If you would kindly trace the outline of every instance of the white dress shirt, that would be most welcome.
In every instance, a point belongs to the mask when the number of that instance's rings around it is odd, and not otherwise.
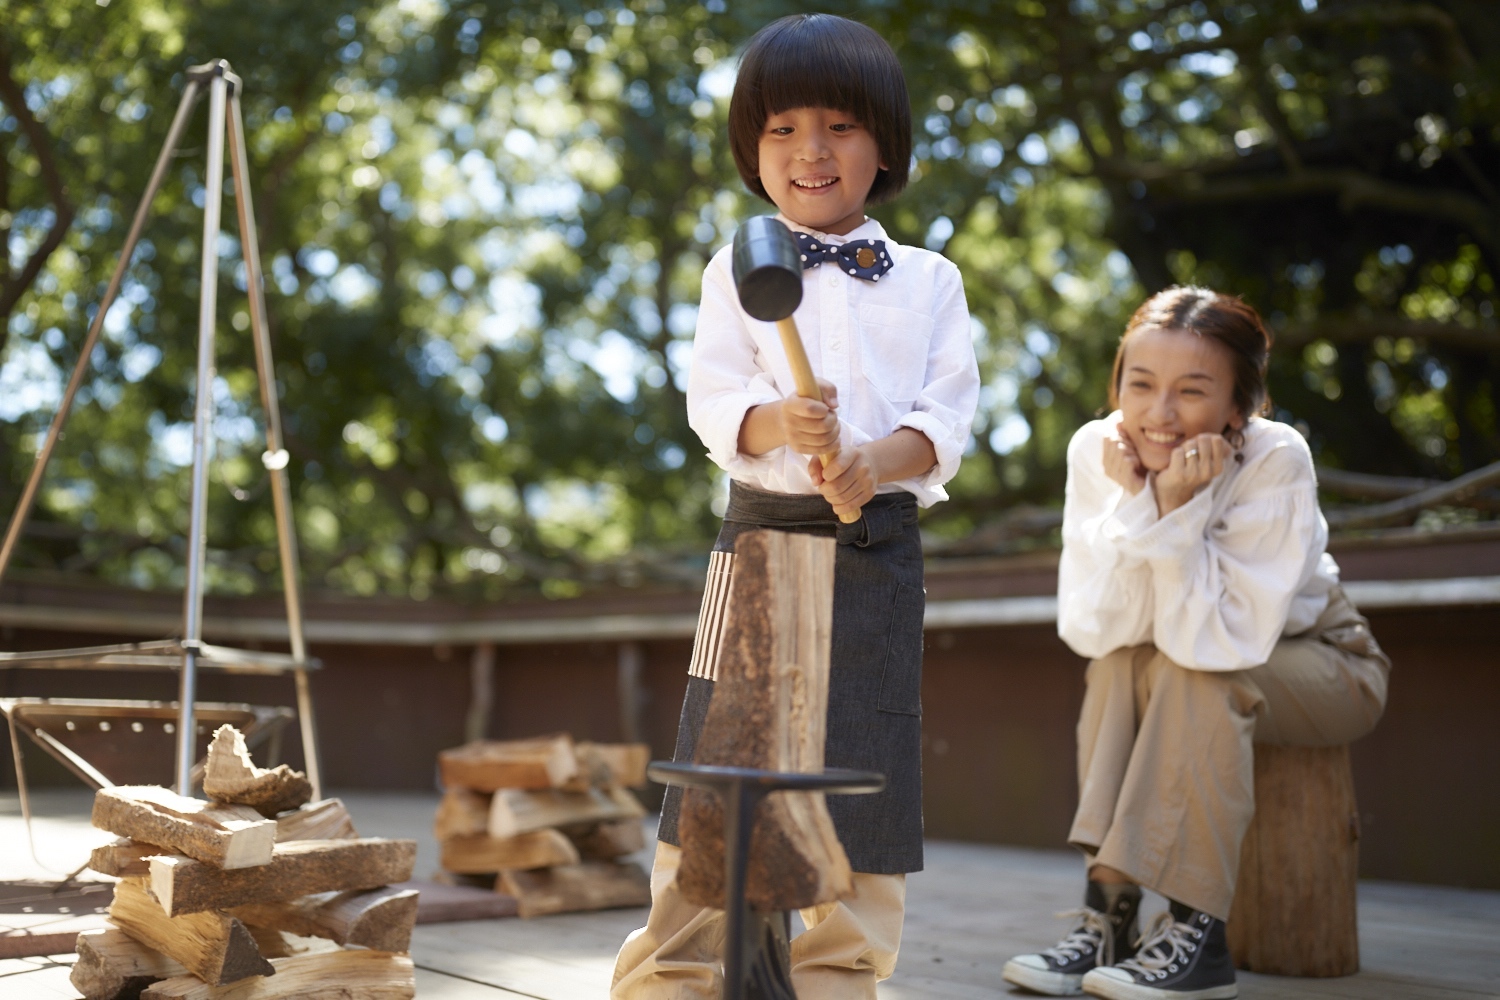
[[[937,253],[895,243],[873,219],[844,236],[816,232],[779,217],[789,226],[831,246],[862,239],[884,239],[893,265],[878,281],[865,281],[826,263],[804,270],[802,301],[794,316],[814,373],[837,387],[842,448],[853,447],[888,436],[901,427],[915,428],[932,440],[937,465],[921,476],[880,485],[878,492],[910,491],[924,508],[947,498],[943,485],[957,473],[977,405],[979,378],[961,277],[955,265]],[[783,446],[756,457],[739,453],[738,436],[748,409],[796,395],[795,385],[775,323],[754,320],[740,306],[732,277],[730,245],[717,252],[705,270],[687,391],[688,420],[708,449],[708,456],[735,480],[768,491],[799,495],[817,492],[807,471],[809,459]]]
[[[1190,502],[1161,517],[1150,484],[1132,497],[1104,473],[1101,445],[1106,435],[1117,432],[1119,412],[1080,428],[1070,443],[1059,583],[1059,635],[1079,655],[1095,659],[1121,647],[1151,643],[1180,666],[1209,671],[1244,669],[1266,663],[1278,638],[1309,630],[1326,607],[1340,570],[1325,550],[1329,530],[1317,502],[1315,474],[1309,448],[1295,428],[1256,417],[1247,425],[1241,463],[1230,457],[1223,473]]]

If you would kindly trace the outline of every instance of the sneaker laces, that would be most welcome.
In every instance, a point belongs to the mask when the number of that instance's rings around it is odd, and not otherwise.
[[[1136,955],[1119,963],[1116,967],[1147,979],[1163,977],[1189,962],[1203,935],[1201,930],[1175,920],[1170,911],[1158,914],[1137,942],[1138,950]]]
[[[1102,966],[1111,964],[1108,960],[1113,947],[1113,928],[1107,916],[1091,908],[1086,907],[1055,914],[1060,919],[1075,919],[1079,922],[1072,932],[1056,945],[1041,952],[1043,956],[1052,958],[1060,964],[1066,964],[1092,951],[1097,965]]]

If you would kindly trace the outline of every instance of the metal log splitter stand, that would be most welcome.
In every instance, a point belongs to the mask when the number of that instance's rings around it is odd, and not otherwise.
[[[708,789],[718,795],[723,804],[725,817],[725,848],[726,926],[722,1000],[797,1000],[790,979],[789,912],[751,913],[746,898],[746,878],[756,806],[768,794],[779,791],[820,792],[827,794],[868,794],[882,791],[886,777],[876,772],[832,768],[821,773],[777,772],[751,768],[705,765],[658,761],[649,766],[647,774],[655,782]]]

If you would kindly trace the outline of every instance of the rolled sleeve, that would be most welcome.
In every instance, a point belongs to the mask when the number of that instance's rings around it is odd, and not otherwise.
[[[922,433],[932,442],[937,460],[933,468],[923,475],[908,481],[921,501],[925,493],[937,501],[948,496],[942,487],[956,475],[969,440],[980,388],[980,378],[972,340],[971,325],[960,274],[951,263],[943,262],[946,266],[939,272],[942,289],[934,310],[933,334],[929,343],[924,385],[912,409],[898,420],[897,427],[909,427]]]
[[[686,394],[689,423],[708,449],[708,456],[715,464],[731,473],[764,464],[768,456],[751,457],[739,454],[738,435],[747,412],[754,406],[781,400],[773,374],[761,364],[753,341],[736,304],[729,279],[727,257],[721,252],[704,272],[702,295]]]

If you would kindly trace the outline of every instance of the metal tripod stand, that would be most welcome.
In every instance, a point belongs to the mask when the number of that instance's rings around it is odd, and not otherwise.
[[[307,670],[319,665],[306,657],[297,555],[287,474],[288,454],[283,445],[240,105],[242,83],[223,59],[189,69],[187,85],[104,296],[93,319],[61,401],[0,546],[0,578],[4,575],[32,508],[43,475],[87,370],[106,316],[117,295],[152,206],[193,109],[205,90],[210,98],[190,506],[182,635],[180,639],[55,651],[0,654],[0,667],[119,669],[179,669],[179,717],[176,729],[175,780],[179,794],[191,795],[196,727],[194,717],[198,669],[294,675],[299,720],[308,776],[316,798],[321,796],[320,771]],[[285,596],[291,655],[222,648],[202,642],[203,592],[206,545],[206,496],[213,411],[212,393],[218,258],[226,137],[235,196],[259,386],[266,419],[266,450],[261,458],[270,480]]]

